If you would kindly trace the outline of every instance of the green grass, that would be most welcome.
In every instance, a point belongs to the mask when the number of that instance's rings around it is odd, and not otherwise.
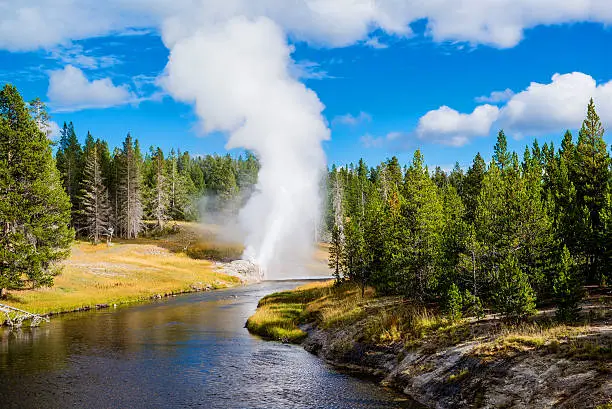
[[[462,369],[462,370],[455,374],[450,375],[448,379],[449,382],[459,382],[466,378],[469,374],[469,370],[466,368]]]
[[[247,327],[251,332],[266,338],[287,342],[299,343],[307,335],[299,328],[300,324],[313,321],[317,321],[321,326],[328,327],[343,325],[361,315],[360,300],[360,290],[355,285],[344,285],[336,288],[331,281],[310,284],[300,287],[295,290],[272,294],[263,298],[259,303],[257,310],[247,321]]]

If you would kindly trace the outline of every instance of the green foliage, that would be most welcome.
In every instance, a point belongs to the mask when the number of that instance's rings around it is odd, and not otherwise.
[[[465,311],[470,315],[475,317],[480,318],[484,317],[484,310],[481,299],[477,296],[472,294],[469,290],[465,290],[464,294],[462,295],[463,309]]]
[[[498,290],[494,295],[495,307],[497,312],[502,313],[505,317],[513,319],[519,319],[531,315],[535,312],[535,294],[529,282],[527,275],[521,268],[516,258],[512,256],[508,256],[499,267]]]
[[[557,269],[557,274],[553,282],[553,291],[557,308],[557,318],[562,321],[572,321],[576,319],[580,310],[579,305],[584,296],[584,291],[582,283],[574,261],[571,256],[566,246],[564,246]]]
[[[460,291],[458,286],[454,282],[447,291],[445,303],[446,305],[446,312],[449,318],[453,321],[456,321],[462,318],[463,299]]]
[[[70,201],[62,186],[60,176],[52,156],[50,143],[46,135],[32,118],[21,96],[14,86],[6,85],[0,92],[0,289],[13,289],[51,285],[54,277],[59,271],[57,263],[68,256],[75,231],[69,228],[70,216]]]

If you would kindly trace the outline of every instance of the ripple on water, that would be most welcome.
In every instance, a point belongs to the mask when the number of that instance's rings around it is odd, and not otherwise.
[[[181,408],[414,408],[399,395],[368,382],[337,372],[300,347],[265,341],[250,335],[244,328],[244,322],[255,309],[259,299],[268,293],[294,287],[299,283],[283,282],[261,284],[248,287],[217,292],[192,294],[160,302],[111,311],[97,311],[70,317],[57,317],[47,326],[10,333],[0,332],[0,400],[2,408]]]

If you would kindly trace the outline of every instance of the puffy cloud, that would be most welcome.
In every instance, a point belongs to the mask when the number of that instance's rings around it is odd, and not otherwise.
[[[498,125],[518,137],[526,134],[539,135],[555,132],[560,132],[565,128],[574,129],[579,127],[585,116],[587,104],[590,98],[594,99],[598,112],[604,123],[612,124],[612,81],[597,85],[596,80],[589,75],[578,72],[563,74],[554,74],[549,84],[531,83],[528,88],[512,97],[501,110]]]
[[[357,116],[353,115],[349,113],[342,115],[337,116],[333,118],[332,123],[334,125],[342,125],[355,126],[362,123],[371,121],[371,117],[368,113],[361,111]]]
[[[482,96],[475,98],[475,101],[479,103],[485,103],[496,104],[507,101],[513,97],[514,93],[511,89],[508,88],[503,91],[493,91],[490,95],[486,96]]]
[[[492,125],[498,117],[499,113],[499,108],[495,106],[486,104],[478,107],[470,114],[461,113],[447,106],[443,106],[436,110],[430,111],[420,118],[416,131],[416,135],[419,139],[434,143],[453,146],[461,146],[465,144],[475,137],[480,137],[489,135]]]
[[[112,33],[138,33],[143,29],[162,28],[165,41],[169,46],[200,28],[243,15],[248,18],[267,17],[273,20],[286,32],[298,39],[330,46],[343,46],[367,39],[370,32],[379,29],[390,34],[411,35],[410,23],[422,19],[427,19],[427,33],[436,41],[452,40],[503,47],[515,46],[522,38],[524,30],[535,26],[589,21],[607,24],[612,23],[612,11],[607,0],[495,0],[441,0],[425,2],[418,0],[295,0],[290,2],[279,0],[233,0],[229,1],[209,0],[109,0],[105,2],[94,0],[59,0],[52,2],[44,0],[0,0],[0,49],[23,50],[50,47],[64,42]]]
[[[519,138],[527,134],[535,136],[561,132],[565,129],[577,129],[585,117],[586,107],[590,98],[594,99],[598,112],[604,125],[612,126],[612,81],[599,84],[589,75],[578,72],[563,74],[554,74],[550,83],[544,84],[533,82],[525,90],[510,96],[509,90],[499,93],[493,93],[486,99],[500,101],[508,96],[507,102],[499,108],[488,104],[478,106],[471,114],[461,113],[446,106],[429,112],[420,118],[416,133],[418,137],[437,143],[460,146],[468,142],[474,137],[490,135],[491,128],[504,128],[509,135]]]
[[[115,86],[110,78],[106,78],[89,81],[81,70],[71,65],[67,65],[63,70],[50,71],[49,82],[49,86],[47,94],[50,105],[55,111],[73,111],[90,108],[103,108],[120,105],[132,102],[136,102],[137,98],[126,86]]]

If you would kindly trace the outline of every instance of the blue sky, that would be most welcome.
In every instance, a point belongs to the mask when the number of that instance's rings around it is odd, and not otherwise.
[[[520,152],[537,136],[540,141],[560,141],[566,126],[574,129],[580,127],[580,116],[573,113],[578,109],[586,110],[585,98],[593,96],[603,104],[602,118],[606,124],[612,123],[612,112],[607,108],[609,93],[604,85],[612,80],[612,31],[601,24],[588,22],[526,28],[519,44],[509,47],[448,40],[436,41],[426,32],[424,22],[412,24],[415,34],[405,37],[378,30],[369,34],[368,39],[341,47],[320,46],[290,38],[294,50],[292,57],[300,68],[301,80],[316,93],[325,107],[323,113],[330,126],[332,139],[323,145],[329,162],[340,164],[355,162],[362,156],[372,165],[394,154],[407,163],[417,147],[423,151],[428,164],[450,168],[456,161],[466,168],[477,151],[489,158],[500,126],[509,128],[510,147]],[[204,135],[192,105],[177,101],[155,82],[167,65],[169,52],[156,29],[71,40],[60,45],[37,47],[32,50],[0,51],[0,83],[10,82],[17,86],[27,100],[39,96],[50,104],[52,119],[60,125],[65,121],[73,121],[81,141],[88,130],[117,146],[130,131],[144,146],[158,145],[165,149],[176,148],[196,154],[225,153],[226,135],[220,132]],[[62,72],[69,64],[80,71],[88,82],[107,79],[122,92],[108,97],[108,103],[97,102],[88,107],[58,102],[59,94],[50,90],[51,72]],[[446,105],[458,113],[469,115],[474,109],[487,103],[492,107],[487,120],[467,116],[452,129],[438,129],[437,125],[448,119],[453,128],[452,113],[436,117],[433,125],[418,122],[428,113]],[[514,101],[530,113],[542,114],[544,126],[533,123],[534,119],[513,105],[505,111],[506,100],[485,102],[476,98],[507,90],[527,93]],[[551,85],[554,73],[564,74],[583,73],[581,79],[566,77],[568,86],[557,92]],[[542,84],[550,95],[528,91],[531,82]],[[590,76],[598,84],[590,96],[584,76]],[[576,102],[567,102],[564,92],[576,92]],[[572,103],[579,106],[567,114],[561,110]],[[504,98],[512,100],[512,92]]]

